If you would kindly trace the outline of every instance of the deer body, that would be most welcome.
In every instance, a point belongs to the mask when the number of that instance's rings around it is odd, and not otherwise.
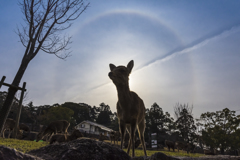
[[[8,130],[9,131],[8,138],[10,138],[10,136],[15,127],[15,125],[16,121],[12,119],[8,118],[7,118],[5,123],[4,126],[2,134],[2,137],[5,138],[5,131]],[[22,138],[22,135],[18,127],[17,134],[17,138]]]
[[[128,67],[122,66],[116,66],[112,64],[109,65],[110,67],[111,72],[109,72],[109,76],[115,85],[117,89],[118,98],[117,107],[117,115],[119,122],[119,129],[121,133],[121,150],[123,146],[123,142],[125,135],[126,128],[130,135],[127,152],[129,154],[130,149],[132,146],[132,157],[136,156],[135,155],[135,150],[134,152],[135,146],[135,141],[134,143],[135,137],[135,132],[137,128],[139,133],[139,134],[142,145],[144,150],[145,156],[147,156],[146,152],[145,139],[144,141],[145,121],[145,107],[142,99],[134,92],[130,91],[129,86],[128,80],[129,74],[130,74],[133,67],[133,61],[130,61],[127,66]]]
[[[170,152],[171,147],[174,152],[175,147],[175,143],[172,141],[165,140],[165,144]]]
[[[115,145],[115,141],[116,141],[118,145],[118,140],[120,136],[120,132],[116,131],[112,131],[111,133],[110,131],[110,136],[111,144],[113,140]]]
[[[30,129],[29,126],[25,125],[27,124],[22,123],[20,124],[19,125],[19,129],[23,131],[25,131],[29,133],[30,133]]]
[[[60,142],[58,143],[64,142],[68,142],[76,139],[80,137],[83,137],[83,135],[80,131],[75,129],[72,133],[73,134],[69,135],[66,136],[62,134],[53,135],[50,140],[50,144],[54,143],[55,142]]]
[[[64,120],[59,120],[57,121],[51,122],[46,128],[46,129],[40,132],[37,136],[36,142],[37,142],[42,139],[43,136],[48,135],[56,134],[56,133],[60,132],[65,134],[65,136],[67,136],[67,132],[68,128],[70,125],[70,123],[68,121]]]

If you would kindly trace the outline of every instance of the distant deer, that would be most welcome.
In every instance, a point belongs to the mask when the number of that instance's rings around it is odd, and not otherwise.
[[[174,152],[175,147],[175,143],[173,141],[165,140],[165,144],[170,152],[171,147]]]
[[[64,135],[67,136],[67,132],[68,128],[70,125],[70,123],[68,121],[64,120],[60,120],[52,122],[51,122],[45,129],[38,133],[36,141],[37,142],[42,139],[45,135],[50,135],[50,138],[53,133],[55,134],[59,132],[66,134]]]
[[[110,136],[111,144],[113,140],[114,143],[114,145],[116,140],[118,146],[118,140],[120,137],[120,132],[118,131],[112,131],[110,132]]]
[[[104,137],[103,133],[100,133],[99,136],[99,141],[104,141]]]
[[[130,91],[129,86],[129,76],[134,65],[134,64],[133,60],[128,63],[127,67],[123,66],[117,66],[117,67],[113,64],[109,65],[111,71],[110,71],[108,75],[115,85],[117,90],[118,95],[117,110],[117,115],[119,122],[119,129],[121,133],[121,150],[123,147],[123,142],[125,135],[126,128],[128,129],[127,130],[130,134],[129,142],[127,152],[129,155],[130,148],[132,145],[132,157],[136,156],[135,155],[135,147],[134,143],[135,137],[135,133],[136,129],[138,129],[139,135],[144,152],[145,156],[147,156],[145,142],[144,138],[145,124],[145,108],[143,100],[134,92]]]
[[[176,140],[175,145],[178,150],[179,153],[180,148],[182,150],[186,150],[188,154],[191,150],[192,153],[195,147],[196,146],[190,143],[188,143],[181,141],[177,141]]]
[[[30,131],[29,125],[28,127],[26,124],[22,123],[20,124],[19,125],[19,129],[21,130],[29,133]]]
[[[50,144],[54,143],[55,142],[60,142],[58,143],[65,142],[66,142],[74,140],[80,137],[83,137],[83,135],[79,130],[75,129],[72,133],[73,134],[69,135],[66,136],[62,134],[56,134],[52,136],[50,140]]]
[[[8,136],[9,139],[10,137],[10,136],[15,127],[15,125],[16,121],[12,119],[8,118],[7,118],[5,123],[4,126],[2,134],[2,137],[5,138],[5,131],[8,130],[9,131]],[[22,138],[22,135],[18,127],[17,134],[17,138],[20,139]]]

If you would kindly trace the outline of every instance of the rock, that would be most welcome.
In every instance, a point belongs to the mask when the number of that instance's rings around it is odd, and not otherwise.
[[[159,152],[158,152],[149,157],[142,156],[140,157],[135,157],[131,159],[133,160],[181,160],[175,157],[169,156],[166,155],[166,154]]]
[[[181,160],[175,157],[168,156],[165,154],[160,152],[156,152],[158,153],[153,154],[150,158],[149,160]]]
[[[85,160],[131,160],[131,158],[127,153],[122,150],[107,143],[94,140],[90,139],[82,138],[73,141],[61,143],[59,144],[54,144],[43,147],[42,148],[30,151],[28,154],[36,156],[46,160],[70,160],[68,159],[75,160],[80,160],[78,159]]]
[[[0,160],[42,160],[41,158],[35,157],[31,155],[27,154],[25,154],[14,149],[4,146],[0,146]]]

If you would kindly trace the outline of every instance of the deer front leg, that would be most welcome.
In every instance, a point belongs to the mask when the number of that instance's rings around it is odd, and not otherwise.
[[[119,125],[120,129],[119,127],[121,134],[121,149],[123,149],[123,143],[125,136],[126,126],[125,122],[121,121],[119,121]]]
[[[7,129],[4,129],[2,133],[2,137],[5,138],[5,130]]]
[[[129,135],[129,139],[128,143],[127,154],[129,154],[132,143],[131,138],[131,129],[129,125],[127,128],[127,131]]]
[[[144,153],[147,158],[146,148],[144,136],[145,127],[145,123],[143,119],[138,125],[138,131],[141,142],[144,152]]]
[[[133,121],[131,124],[131,137],[132,151],[132,157],[135,157],[135,138],[136,124],[137,124],[136,121]],[[130,146],[129,147],[130,149]]]
[[[9,130],[8,138],[10,138],[12,131],[13,130]]]

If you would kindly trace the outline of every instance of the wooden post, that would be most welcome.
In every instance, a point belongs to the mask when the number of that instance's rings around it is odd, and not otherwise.
[[[7,76],[3,76],[0,82],[0,89],[3,84],[6,77]]]
[[[21,97],[20,98],[18,112],[17,113],[15,127],[14,132],[14,136],[12,137],[16,138],[17,136],[17,132],[19,127],[19,123],[22,107],[22,103],[24,95],[25,88],[26,86],[26,81],[25,83],[24,81],[23,86],[21,90]]]

